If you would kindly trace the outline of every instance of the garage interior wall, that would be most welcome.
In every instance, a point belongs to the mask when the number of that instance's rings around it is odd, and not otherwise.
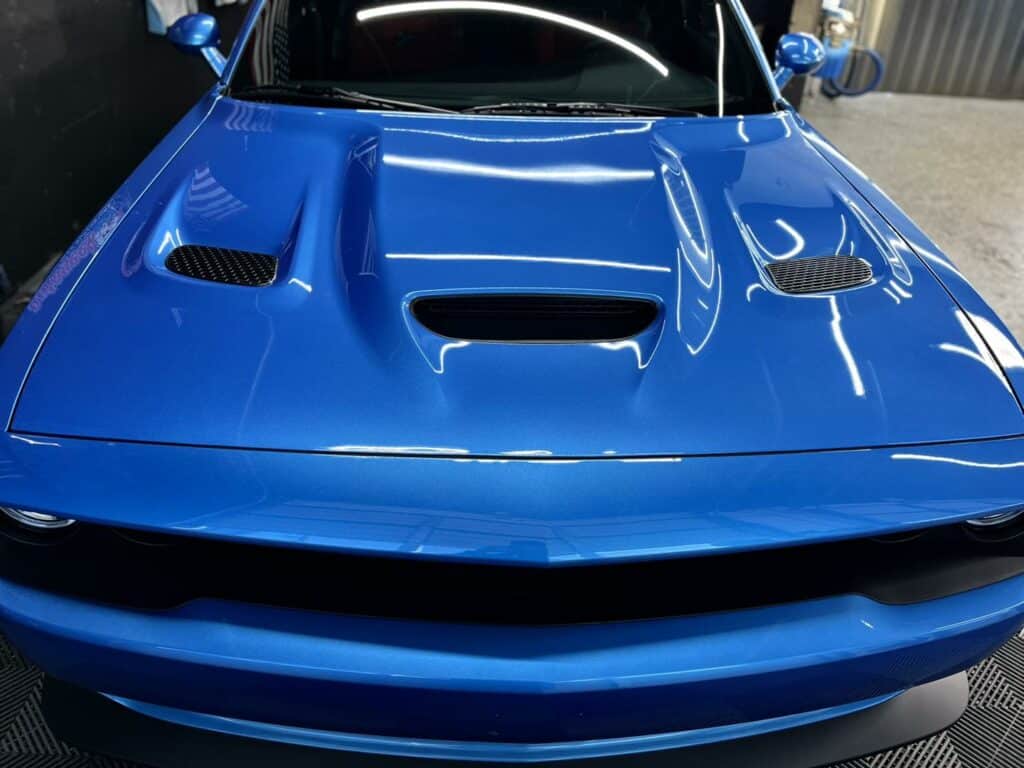
[[[0,299],[28,278],[57,253],[62,252],[145,155],[214,82],[214,76],[200,59],[187,57],[173,49],[164,38],[147,34],[144,0],[5,0],[0,7],[0,206],[4,247],[0,252]],[[225,50],[234,38],[247,9],[236,5],[214,10],[212,1],[200,5],[221,19]]]
[[[870,0],[862,28],[862,43],[879,50],[888,62],[887,76],[880,87],[884,91],[996,98],[1024,98],[1024,0]]]

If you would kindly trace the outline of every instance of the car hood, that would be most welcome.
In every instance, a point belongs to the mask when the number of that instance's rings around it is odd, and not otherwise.
[[[1023,414],[1002,372],[969,320],[899,236],[807,142],[786,114],[739,119],[632,120],[401,115],[258,105],[222,99],[202,127],[151,185],[80,282],[45,342],[20,397],[13,428],[28,433],[194,445],[291,450],[508,457],[664,456],[813,450],[970,439],[1020,433]],[[655,325],[634,339],[582,344],[481,343],[438,336],[421,327],[409,309],[416,296],[469,293],[542,293],[641,297],[658,303]],[[165,268],[167,253],[184,243],[269,253],[281,259],[278,278],[269,288],[249,288],[184,279]],[[854,255],[870,263],[876,279],[858,289],[808,296],[785,295],[773,288],[765,267],[775,261],[835,254]]]

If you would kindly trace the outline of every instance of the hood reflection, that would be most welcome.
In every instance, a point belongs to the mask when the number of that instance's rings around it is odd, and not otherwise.
[[[675,327],[679,336],[685,340],[687,349],[692,356],[698,356],[709,341],[715,329],[721,309],[723,292],[721,269],[715,257],[706,212],[680,152],[666,141],[656,138],[652,147],[656,158],[660,163],[662,183],[678,243],[677,250],[677,270]]]

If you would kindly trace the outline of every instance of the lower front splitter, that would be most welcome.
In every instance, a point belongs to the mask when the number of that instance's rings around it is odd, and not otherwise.
[[[844,761],[916,741],[948,728],[960,718],[968,704],[968,684],[965,672],[909,690],[881,703],[848,714],[754,736],[687,747],[587,760],[560,758],[558,745],[486,745],[492,757],[473,757],[475,745],[405,740],[392,751],[429,756],[409,757],[352,751],[361,737],[214,718],[162,708],[150,708],[161,717],[141,713],[146,705],[118,701],[48,677],[44,688],[43,713],[56,734],[65,741],[88,752],[107,754],[161,768],[216,768],[288,765],[292,768],[337,765],[359,768],[430,766],[478,766],[496,762],[583,766],[587,768],[676,767],[683,758],[688,768],[739,768],[757,764],[761,768],[809,768]]]

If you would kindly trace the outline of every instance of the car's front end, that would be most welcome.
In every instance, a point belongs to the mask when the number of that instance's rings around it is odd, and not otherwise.
[[[9,419],[0,443],[0,616],[7,635],[54,679],[156,720],[268,741],[392,756],[516,762],[601,758],[741,742],[876,712],[985,658],[1024,624],[1024,421],[1016,387],[1024,360],[1011,336],[934,247],[808,126],[784,107],[746,115],[764,64],[749,49],[744,101],[720,96],[709,116],[675,114],[685,106],[586,102],[497,100],[456,110],[451,98],[409,112],[407,93],[388,93],[366,110],[339,108],[370,90],[244,83],[211,93],[140,168],[45,281],[0,353],[0,400]],[[283,42],[261,20],[288,3],[255,8],[239,57],[252,81]],[[692,1],[689,12],[735,46],[750,42],[734,4]],[[415,26],[380,39],[416,51],[423,7],[444,17],[458,10],[412,3]],[[463,23],[526,6],[476,2]],[[350,26],[402,15],[380,4]],[[548,9],[527,22],[565,27]]]
[[[4,626],[12,640],[56,679],[106,694],[127,708],[185,725],[320,747],[409,756],[518,761],[582,758],[678,748],[792,728],[870,708],[919,685],[948,677],[989,655],[1022,624],[1024,564],[1014,526],[987,528],[963,522],[1015,504],[1024,466],[1024,440],[1004,440],[920,448],[662,460],[598,459],[560,462],[308,455],[8,436],[5,467],[32,497],[6,492],[38,507],[45,487],[47,504],[89,519],[70,528],[32,532],[12,521],[4,523],[2,596]]]

